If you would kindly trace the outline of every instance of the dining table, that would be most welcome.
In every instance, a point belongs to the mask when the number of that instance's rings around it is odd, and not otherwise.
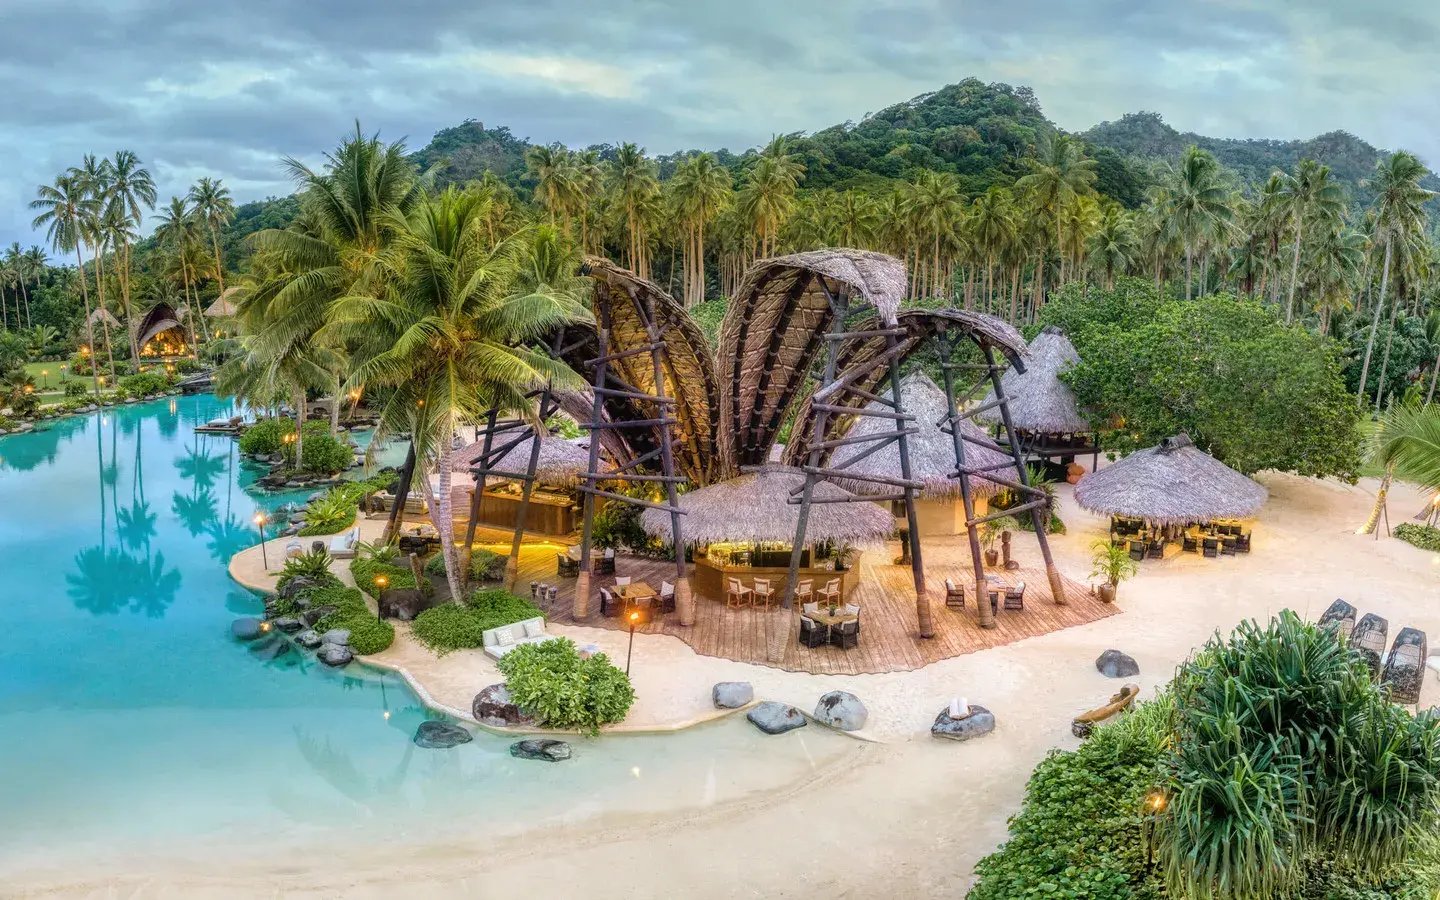
[[[806,613],[807,617],[819,624],[830,627],[850,622],[858,621],[859,617],[858,613],[847,613],[841,607],[832,612],[825,608],[818,611],[813,613]]]
[[[616,591],[625,601],[638,601],[651,600],[657,596],[655,589],[645,582],[639,581],[623,586],[617,586]]]

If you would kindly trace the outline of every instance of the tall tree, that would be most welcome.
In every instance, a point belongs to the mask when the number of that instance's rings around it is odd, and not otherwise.
[[[644,279],[649,279],[650,225],[656,213],[659,194],[659,184],[656,164],[644,156],[644,150],[633,143],[626,142],[620,146],[609,170],[608,179],[612,205],[616,213],[625,240],[622,256],[623,264]]]
[[[122,238],[118,249],[121,292],[131,352],[132,365],[138,370],[139,358],[138,336],[132,315],[131,300],[131,280],[132,272],[131,249],[133,245],[131,230],[139,228],[143,221],[144,212],[155,207],[156,189],[149,171],[142,166],[139,158],[131,150],[118,150],[109,165],[109,182],[103,202],[107,207],[118,211],[120,219],[128,224],[128,228],[117,232]]]
[[[219,290],[222,294],[225,290],[224,267],[219,242],[219,233],[234,217],[235,207],[228,188],[218,179],[202,177],[190,189],[186,199],[193,208],[196,215],[207,227],[211,240],[215,263],[215,271]]]
[[[1170,175],[1156,200],[1172,234],[1183,248],[1185,257],[1185,299],[1191,299],[1193,286],[1193,264],[1197,250],[1205,244],[1228,231],[1234,215],[1230,192],[1215,157],[1207,151],[1191,145],[1183,154],[1179,165]]]
[[[1292,263],[1285,317],[1287,323],[1293,321],[1295,293],[1299,279],[1299,269],[1307,223],[1324,225],[1338,222],[1344,211],[1344,196],[1341,187],[1333,180],[1329,166],[1322,165],[1312,159],[1303,159],[1298,163],[1295,172],[1282,174],[1278,198],[1293,220],[1293,244]]]
[[[729,172],[709,153],[699,153],[688,158],[679,165],[669,183],[672,214],[682,231],[684,240],[683,299],[687,308],[705,300],[705,227],[718,214],[730,197],[731,179]]]
[[[80,249],[83,241],[82,226],[84,217],[93,211],[93,200],[79,178],[70,172],[56,177],[53,185],[41,185],[37,191],[37,198],[29,203],[30,208],[39,211],[31,223],[35,229],[44,228],[53,248],[64,253],[74,249],[80,275],[81,289],[86,315],[85,322],[87,341],[92,351],[92,381],[95,397],[99,396],[98,366],[93,353],[95,346],[88,289],[84,275],[84,260]]]
[[[1085,156],[1083,144],[1072,136],[1061,134],[1048,134],[1042,140],[1037,157],[1025,160],[1030,172],[1016,182],[1016,190],[1030,194],[1038,208],[1046,212],[1052,223],[1052,235],[1057,253],[1062,252],[1062,210],[1079,195],[1091,192],[1097,176],[1097,162]]]

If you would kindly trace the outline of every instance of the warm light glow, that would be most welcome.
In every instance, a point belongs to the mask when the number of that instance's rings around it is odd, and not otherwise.
[[[263,526],[267,520],[265,514],[257,512],[253,518],[254,523],[258,526]]]
[[[268,632],[270,629],[270,622],[262,622],[259,629],[263,632]]]
[[[389,710],[385,710],[382,715],[385,720],[389,720],[391,716],[391,712]]]
[[[632,611],[629,616],[630,621],[633,623],[638,623],[640,619],[640,616],[638,612]]]
[[[425,405],[425,401],[422,399],[418,400],[417,401],[417,405],[418,407],[422,407]]]
[[[631,769],[632,774],[636,779],[640,778],[641,772],[640,767],[636,766]]]
[[[388,577],[382,574],[374,577],[374,582],[377,587],[383,590],[388,584]]]
[[[1147,804],[1152,811],[1158,813],[1164,809],[1167,801],[1165,795],[1157,792],[1150,795],[1147,799]]]

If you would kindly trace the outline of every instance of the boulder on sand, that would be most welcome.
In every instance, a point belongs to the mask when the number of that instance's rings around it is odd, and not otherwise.
[[[516,705],[504,683],[497,683],[486,687],[476,694],[472,702],[472,714],[476,720],[482,724],[495,727],[531,726],[535,720]]]
[[[855,731],[864,727],[868,717],[868,711],[858,697],[851,693],[843,691],[832,691],[822,695],[812,716],[820,723],[843,731]]]
[[[1107,649],[1097,659],[1095,664],[1098,671],[1107,677],[1114,678],[1132,677],[1138,675],[1140,670],[1136,661],[1131,656],[1114,649]]]
[[[718,709],[738,709],[750,703],[754,698],[753,686],[748,682],[721,682],[714,685],[712,689],[712,703]]]
[[[243,617],[232,621],[232,635],[236,638],[243,641],[250,641],[255,640],[262,636],[266,631],[261,620],[251,617]]]
[[[943,709],[936,718],[931,728],[931,732],[934,737],[958,741],[966,741],[991,733],[995,727],[995,717],[988,709],[975,704],[968,704],[969,716],[959,719],[950,718],[950,708]]]
[[[353,653],[349,647],[345,645],[326,643],[321,645],[316,657],[323,663],[329,666],[338,667],[346,665],[353,660]]]
[[[428,720],[420,724],[413,738],[413,742],[420,747],[428,749],[448,749],[472,740],[471,734],[460,726],[447,722],[435,720]]]
[[[808,725],[806,717],[793,707],[774,701],[763,701],[747,713],[747,719],[764,733],[773,735],[780,734]]]
[[[312,629],[306,629],[296,634],[294,638],[296,642],[302,647],[313,650],[321,646],[322,641],[319,635]]]

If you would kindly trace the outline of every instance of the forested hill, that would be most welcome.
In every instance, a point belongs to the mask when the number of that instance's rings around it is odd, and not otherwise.
[[[1091,146],[1109,148],[1134,160],[1173,161],[1189,146],[1196,145],[1211,152],[1226,167],[1235,172],[1243,184],[1261,184],[1277,169],[1291,171],[1300,159],[1311,158],[1330,166],[1336,179],[1346,186],[1352,200],[1358,205],[1368,205],[1372,195],[1362,184],[1373,172],[1377,162],[1388,154],[1356,136],[1344,131],[1333,131],[1305,140],[1243,139],[1212,138],[1190,132],[1179,132],[1165,122],[1159,113],[1144,111],[1125,115],[1118,120],[1103,122],[1082,133],[1081,137]],[[1425,183],[1428,188],[1440,191],[1440,180],[1431,175]]]

